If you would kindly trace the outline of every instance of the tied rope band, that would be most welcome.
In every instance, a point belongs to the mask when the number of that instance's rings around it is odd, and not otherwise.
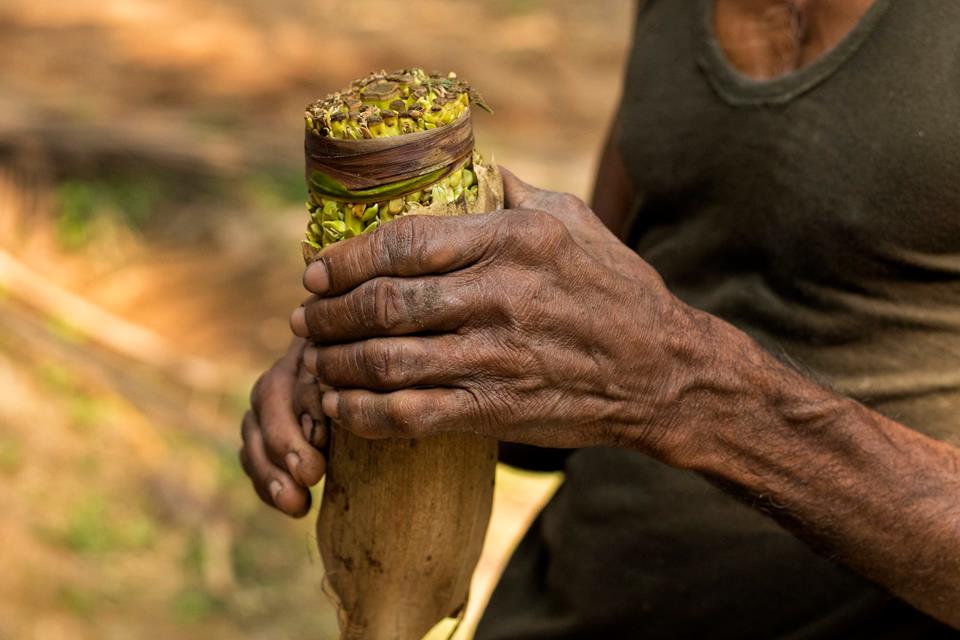
[[[312,193],[326,199],[360,203],[395,198],[427,187],[459,168],[474,150],[474,139],[470,111],[466,112],[451,124],[431,130],[382,138],[355,140],[341,140],[318,135],[308,130],[305,137],[306,179]]]

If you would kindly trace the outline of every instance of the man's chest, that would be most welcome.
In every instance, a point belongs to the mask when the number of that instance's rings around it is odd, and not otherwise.
[[[709,33],[693,28],[699,16],[676,3],[659,1],[640,20],[620,117],[620,147],[634,182],[644,199],[633,237],[641,246],[680,247],[679,236],[702,257],[817,281],[840,284],[926,271],[931,278],[939,275],[931,265],[960,260],[960,126],[960,77],[956,76],[960,47],[946,31],[905,24],[907,47],[888,21],[877,24],[859,48],[826,60],[817,67],[769,85],[781,93],[753,94],[749,85],[731,101],[717,87],[718,59],[711,60]],[[913,30],[925,33],[926,51],[916,51]]]
[[[714,17],[712,26],[717,41],[731,65],[749,77],[759,80],[774,78],[808,66],[839,43],[854,27],[876,0],[714,0]]]

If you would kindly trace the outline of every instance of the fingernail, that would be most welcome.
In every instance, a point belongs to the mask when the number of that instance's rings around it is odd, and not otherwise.
[[[303,283],[306,289],[316,294],[321,295],[327,292],[329,288],[329,275],[323,260],[319,260],[310,264],[304,272]]]
[[[298,454],[294,452],[289,452],[285,457],[287,469],[292,475],[296,476],[296,471],[300,463],[300,458]]]
[[[322,398],[322,408],[325,415],[332,419],[339,419],[339,393],[336,391],[327,391]]]
[[[312,345],[308,345],[303,352],[303,363],[307,371],[316,377],[317,373],[317,363],[318,351],[316,347]]]
[[[302,305],[293,311],[290,318],[290,326],[292,331],[296,336],[304,338],[308,337],[309,334],[305,317],[305,308]]]
[[[274,503],[276,503],[277,499],[283,488],[282,484],[277,480],[272,480],[269,485],[269,490],[271,494]]]
[[[311,415],[305,413],[301,415],[300,421],[303,435],[307,441],[313,443],[312,439],[315,427],[314,421]]]

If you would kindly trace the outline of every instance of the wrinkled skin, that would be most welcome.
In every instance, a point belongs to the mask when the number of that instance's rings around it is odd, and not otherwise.
[[[307,488],[323,474],[324,417],[366,438],[417,437],[452,430],[465,430],[519,443],[553,447],[620,446],[642,452],[677,467],[698,471],[767,511],[806,540],[944,622],[960,628],[960,514],[957,510],[960,449],[925,436],[813,382],[779,362],[734,326],[680,303],[647,264],[612,235],[586,205],[570,196],[536,190],[504,171],[507,210],[458,218],[411,216],[327,249],[305,272],[304,284],[315,295],[291,315],[292,330],[309,343],[295,344],[253,391],[254,410],[244,419],[242,460],[262,499],[291,515],[302,515],[309,507]]]
[[[322,452],[327,443],[328,428],[320,408],[320,390],[315,379],[300,364],[305,341],[295,338],[284,356],[258,379],[251,392],[251,409],[244,414],[241,429],[243,444],[238,455],[244,470],[251,479],[258,495],[267,504],[295,517],[302,517],[309,511],[311,498],[308,488],[319,482],[327,468]]]
[[[333,246],[305,275],[305,283],[316,295],[290,319],[294,331],[317,344],[296,343],[253,389],[253,410],[244,418],[242,460],[261,498],[290,515],[302,515],[309,507],[308,487],[323,474],[324,415],[366,437],[412,436],[459,428],[526,443],[568,447],[598,444],[627,447],[704,475],[763,509],[816,548],[944,622],[960,630],[960,448],[927,437],[848,398],[836,394],[781,363],[732,326],[678,303],[646,264],[607,232],[584,204],[568,196],[536,190],[507,175],[507,210],[461,220],[411,219],[397,221],[372,234]],[[874,1],[716,0],[715,35],[732,65],[752,78],[773,78],[803,67],[839,42]],[[624,184],[610,186],[611,168],[602,161],[595,209],[611,229],[623,230],[628,224]],[[309,371],[338,388],[324,392]]]
[[[532,188],[504,170],[506,205],[503,211],[460,218],[413,216],[399,219],[370,235],[333,246],[305,272],[304,285],[315,294],[290,318],[294,333],[310,341],[297,364],[297,345],[267,373],[253,393],[254,412],[246,419],[248,470],[261,497],[291,515],[303,514],[310,502],[303,488],[317,481],[322,463],[305,450],[305,429],[295,417],[312,411],[319,425],[325,415],[343,427],[369,438],[423,435],[462,428],[499,439],[551,447],[577,447],[616,442],[624,429],[641,421],[635,397],[652,398],[641,413],[657,412],[655,399],[671,375],[662,351],[674,347],[659,328],[677,330],[690,320],[685,307],[667,291],[657,273],[609,231],[584,202],[573,196]],[[297,377],[307,378],[304,369],[334,389],[323,394],[322,406],[282,389]],[[651,447],[668,433],[651,435]],[[312,425],[314,418],[304,414],[303,425]],[[326,439],[322,423],[314,435]]]
[[[573,196],[537,190],[508,174],[505,180],[509,210],[460,218],[410,216],[385,227],[382,232],[331,248],[305,272],[305,285],[316,295],[292,315],[293,332],[312,341],[302,356],[306,368],[336,390],[323,395],[323,413],[344,427],[366,438],[427,435],[458,428],[501,439],[553,447],[582,447],[616,439],[618,426],[638,423],[634,398],[661,396],[656,388],[671,372],[664,369],[662,328],[684,322],[683,305],[667,291],[658,275],[608,231],[585,204]]]

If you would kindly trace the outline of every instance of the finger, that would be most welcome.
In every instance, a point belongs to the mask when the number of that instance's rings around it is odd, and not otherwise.
[[[308,290],[318,295],[338,295],[374,278],[384,276],[410,276],[447,273],[476,262],[484,254],[490,233],[485,232],[488,216],[484,214],[457,217],[418,215],[404,216],[378,228],[375,232],[337,243],[325,249],[320,258],[305,269],[303,283]]]
[[[315,448],[321,451],[325,451],[329,441],[329,419],[324,416],[318,419],[304,413],[301,417],[301,425],[304,436]]]
[[[303,487],[313,486],[321,479],[325,470],[325,461],[320,452],[308,442],[304,436],[301,424],[301,412],[295,405],[296,378],[283,376],[268,378],[264,385],[260,411],[255,415],[261,428],[265,448],[267,455],[274,465],[284,469]]]
[[[589,226],[589,232],[581,228],[581,234],[586,231],[594,236],[599,232],[603,234],[603,239],[609,242],[611,235],[600,222],[596,215],[582,200],[571,194],[545,190],[533,186],[519,179],[510,171],[500,167],[503,178],[505,203],[505,208],[511,209],[515,219],[524,209],[530,213],[545,212],[565,225],[575,226],[586,218],[599,224]]]
[[[301,366],[297,386],[295,408],[295,413],[300,415],[301,431],[306,441],[319,451],[324,451],[328,441],[328,418],[322,413],[321,398],[321,388],[314,376]]]
[[[458,345],[459,337],[446,335],[424,337],[376,338],[340,345],[309,347],[304,351],[304,366],[334,388],[355,388],[384,391],[421,386],[453,386],[469,374],[469,365],[463,362]]]
[[[295,310],[291,318],[291,325],[297,334],[321,343],[349,342],[370,337],[416,333],[428,330],[437,331],[451,331],[463,325],[477,310],[474,300],[476,288],[465,286],[461,278],[454,276],[430,276],[415,278],[377,277],[340,296],[315,298]]]
[[[396,437],[414,438],[444,432],[476,427],[480,417],[479,408],[473,394],[463,389],[455,388],[434,388],[430,389],[409,389],[385,393],[354,389],[328,392],[324,394],[323,403],[325,413],[338,425],[364,438],[373,439]]]
[[[254,410],[259,413],[262,403],[265,386],[270,379],[278,377],[289,380],[296,376],[298,363],[302,356],[302,351],[306,343],[302,338],[294,337],[285,354],[272,365],[270,369],[258,378],[251,389],[250,398],[250,403]]]
[[[244,416],[241,431],[244,443],[240,451],[240,459],[242,467],[252,482],[257,493],[265,503],[295,517],[301,517],[309,511],[311,498],[309,491],[298,485],[288,473],[272,463],[266,453],[260,427],[253,412],[249,411]]]
[[[320,402],[322,390],[315,376],[309,371],[300,365],[300,371],[296,385],[295,394],[294,411],[296,415],[308,414],[314,418],[322,418],[323,415]]]
[[[504,192],[504,209],[511,209],[524,208],[535,209],[540,208],[544,191],[529,184],[520,179],[511,171],[501,166],[497,166],[502,177]]]

